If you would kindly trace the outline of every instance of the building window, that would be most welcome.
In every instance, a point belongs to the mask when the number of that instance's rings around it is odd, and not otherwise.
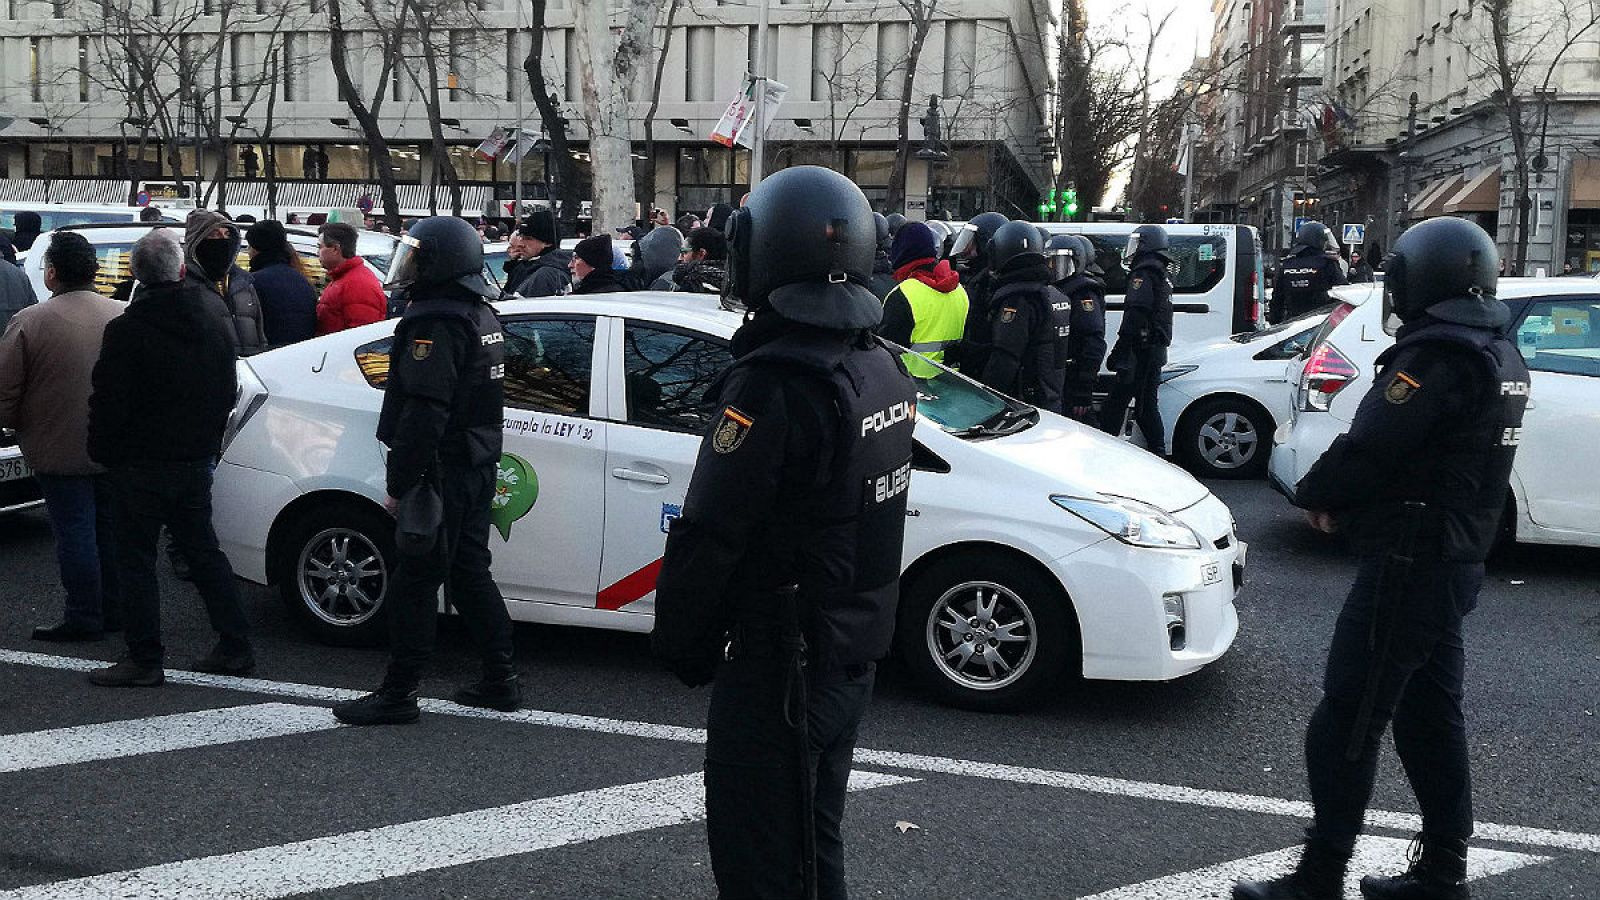
[[[687,29],[686,42],[686,72],[685,99],[690,102],[715,100],[715,29],[711,27],[692,27]]]
[[[677,180],[679,209],[694,211],[707,209],[717,203],[731,203],[746,190],[749,182],[749,152],[742,150],[736,151],[721,147],[691,147],[679,151]]]
[[[840,24],[819,24],[812,27],[812,70],[813,74],[812,101],[824,101],[833,99],[835,81],[839,78],[843,49],[843,30]]]
[[[909,53],[909,23],[881,23],[877,30],[877,66],[876,75],[878,100],[902,100],[903,79]]]
[[[946,26],[943,78],[943,95],[947,97],[970,97],[974,88],[977,50],[977,23],[973,21],[949,21]]]
[[[303,44],[303,37],[293,33],[284,34],[283,45],[284,49],[282,87],[282,99],[287,102],[299,100],[301,91],[299,82],[301,64],[300,55]]]
[[[579,69],[576,38],[574,29],[564,29],[562,33],[564,49],[564,64],[563,76],[565,101],[570,102],[575,102],[579,99],[580,91],[577,75]]]
[[[89,39],[81,35],[78,39],[78,93],[80,102],[88,102],[90,98]]]
[[[241,102],[244,98],[243,83],[245,79],[244,69],[245,61],[243,46],[244,36],[235,34],[229,37],[228,45],[230,78],[229,99],[233,102]]]
[[[43,102],[43,87],[41,77],[41,39],[37,37],[29,37],[28,42],[29,52],[28,65],[30,88],[30,97],[33,102]]]

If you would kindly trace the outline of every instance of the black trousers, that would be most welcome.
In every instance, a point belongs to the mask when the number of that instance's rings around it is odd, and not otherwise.
[[[801,777],[795,731],[785,722],[784,701],[788,665],[778,657],[737,659],[719,667],[710,700],[705,778],[708,842],[719,895],[726,900],[795,900],[803,895]],[[848,780],[858,728],[870,698],[875,673],[870,666],[857,674],[809,683],[809,760],[813,782],[814,827],[819,899],[842,900],[847,896],[841,828]]]
[[[436,642],[438,591],[443,584],[448,602],[456,609],[483,656],[485,677],[500,678],[512,673],[512,625],[502,596],[490,572],[492,558],[488,543],[496,475],[494,464],[472,467],[443,463],[438,469],[438,486],[443,504],[442,532],[431,553],[421,557],[401,557],[390,583],[388,597],[391,640],[391,657],[383,689],[402,693],[416,690]]]
[[[1167,349],[1163,347],[1152,347],[1138,353],[1132,380],[1127,382],[1119,379],[1110,392],[1101,409],[1100,427],[1108,433],[1121,437],[1130,402],[1134,407],[1134,419],[1151,453],[1166,455],[1165,433],[1157,402],[1161,372],[1167,360]]]
[[[1308,772],[1315,813],[1311,835],[1336,847],[1355,842],[1373,789],[1381,737],[1392,720],[1394,744],[1421,809],[1424,835],[1443,840],[1467,840],[1472,832],[1471,788],[1462,704],[1464,671],[1463,618],[1475,607],[1483,578],[1483,564],[1419,560],[1391,597],[1379,597],[1382,558],[1365,557],[1336,625],[1328,660],[1323,697],[1311,719],[1306,736]],[[1373,620],[1383,602],[1384,620],[1394,628],[1385,654],[1382,633],[1373,641]],[[1360,706],[1372,672],[1376,673],[1370,719],[1361,727]],[[1350,760],[1346,756],[1357,730],[1358,759]]]
[[[203,599],[212,628],[218,633],[223,652],[238,653],[249,650],[248,629],[234,575],[220,548],[212,523],[212,464],[209,460],[189,463],[144,463],[116,468],[109,475],[115,500],[116,560],[123,607],[123,622],[130,659],[145,665],[161,665],[165,656],[160,634],[160,596],[156,573],[159,534],[164,524],[176,546],[190,564],[193,582]]]

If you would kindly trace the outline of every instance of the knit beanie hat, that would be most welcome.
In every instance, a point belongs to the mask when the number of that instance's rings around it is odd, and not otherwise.
[[[287,248],[287,233],[283,225],[275,220],[264,220],[253,223],[247,230],[245,237],[248,245],[259,252],[281,251]]]
[[[575,249],[575,255],[591,267],[597,269],[608,269],[612,267],[613,260],[612,243],[610,235],[606,234],[599,234],[579,242]]]
[[[553,215],[549,211],[539,210],[532,213],[525,218],[518,230],[522,237],[537,240],[547,245],[553,245],[557,243],[555,224]]]
[[[893,268],[898,269],[914,261],[922,259],[937,259],[939,255],[937,242],[931,229],[925,223],[913,221],[902,226],[893,238],[890,249],[890,258]]]

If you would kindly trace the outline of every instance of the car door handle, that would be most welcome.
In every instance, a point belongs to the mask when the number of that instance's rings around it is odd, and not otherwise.
[[[612,477],[623,480],[636,481],[661,485],[670,484],[670,477],[666,474],[641,471],[622,467],[612,469]]]

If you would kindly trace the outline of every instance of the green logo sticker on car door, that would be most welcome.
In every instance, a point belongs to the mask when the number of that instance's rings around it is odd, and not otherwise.
[[[505,541],[509,542],[512,524],[526,516],[535,505],[540,490],[536,472],[526,461],[512,454],[503,454],[498,466],[495,493],[492,502],[491,520]]]

